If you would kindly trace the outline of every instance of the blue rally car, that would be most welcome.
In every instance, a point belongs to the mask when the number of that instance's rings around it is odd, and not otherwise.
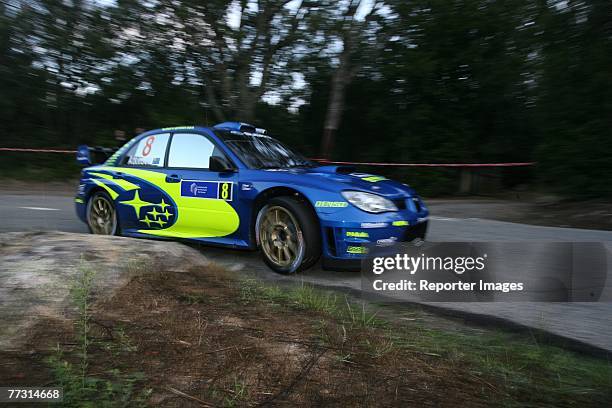
[[[131,140],[109,157],[104,164],[83,169],[76,202],[77,214],[93,233],[137,237],[182,239],[237,248],[254,249],[261,248],[264,261],[274,270],[281,273],[291,273],[310,267],[321,257],[323,267],[329,269],[357,269],[369,243],[383,245],[424,238],[427,228],[428,210],[411,187],[379,176],[356,172],[353,167],[322,165],[311,162],[273,138],[265,135],[265,131],[243,123],[225,122],[212,127],[185,127],[165,128],[144,133]],[[82,164],[91,165],[90,150],[85,146],[80,146],[76,158]]]

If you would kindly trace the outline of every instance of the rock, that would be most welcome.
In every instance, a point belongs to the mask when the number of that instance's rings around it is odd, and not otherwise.
[[[95,298],[111,296],[136,275],[163,271],[180,272],[196,267],[206,266],[210,263],[199,251],[177,242],[145,240],[97,235],[51,232],[20,232],[0,234],[0,350],[15,350],[27,336],[28,328],[43,318],[49,318],[62,320],[74,316],[76,309],[70,291],[85,268],[94,271],[91,295]]]

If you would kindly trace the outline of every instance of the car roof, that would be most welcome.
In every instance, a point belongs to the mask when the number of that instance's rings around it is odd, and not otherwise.
[[[145,132],[148,134],[153,133],[173,131],[193,130],[214,132],[221,131],[229,132],[236,135],[257,136],[261,136],[266,134],[266,130],[243,122],[222,122],[211,127],[207,126],[193,125],[166,127]]]

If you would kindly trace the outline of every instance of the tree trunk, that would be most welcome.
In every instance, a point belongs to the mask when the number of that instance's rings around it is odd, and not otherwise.
[[[334,148],[336,132],[340,125],[344,108],[346,88],[350,82],[351,72],[350,61],[351,41],[346,37],[344,43],[344,48],[340,56],[339,66],[332,76],[330,87],[330,94],[326,116],[324,124],[323,135],[321,145],[321,156],[326,159],[330,159]]]
[[[215,95],[215,91],[213,87],[209,85],[205,84],[202,91],[206,99],[206,101],[210,108],[213,114],[215,122],[224,122],[226,119],[223,110],[220,108]]]

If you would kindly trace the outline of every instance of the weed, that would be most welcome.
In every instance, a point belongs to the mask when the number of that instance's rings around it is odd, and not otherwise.
[[[131,339],[127,336],[122,328],[119,328],[116,333],[117,335],[121,350],[124,352],[133,352],[137,350],[137,347],[132,343]]]
[[[348,353],[349,354],[345,354],[335,355],[334,357],[337,361],[346,364],[354,364],[354,362],[352,360],[352,354]]]
[[[235,377],[230,387],[227,391],[232,395],[226,398],[224,402],[226,407],[235,407],[241,402],[246,400],[248,396],[248,389],[245,383],[241,381],[236,377]]]
[[[398,348],[394,341],[389,338],[385,338],[381,339],[364,339],[363,345],[366,349],[372,358],[376,359],[383,357],[388,354],[395,352]]]
[[[70,291],[73,302],[77,308],[78,314],[75,324],[76,328],[77,352],[78,363],[76,365],[68,361],[58,344],[54,354],[47,358],[46,362],[49,366],[58,386],[63,388],[63,406],[101,406],[105,407],[120,406],[144,406],[146,400],[153,390],[147,389],[135,394],[135,385],[143,380],[144,376],[140,373],[123,374],[118,370],[114,369],[105,373],[107,378],[99,378],[88,375],[89,359],[89,348],[92,344],[90,333],[91,314],[90,309],[91,293],[95,271],[82,260],[77,278]],[[135,351],[134,347],[121,328],[117,333],[119,341],[118,349],[124,351]]]
[[[111,379],[105,379],[89,376],[82,377],[81,367],[76,367],[66,360],[61,350],[58,346],[54,355],[50,356],[46,361],[50,368],[56,381],[55,385],[63,389],[63,400],[62,405],[66,407],[90,407],[141,406],[145,406],[148,396],[153,392],[150,388],[137,393],[134,386],[143,380],[143,374],[122,375],[118,370],[110,370],[105,374]]]
[[[82,259],[79,268],[79,273],[76,280],[70,290],[72,299],[77,308],[78,316],[76,320],[77,336],[77,341],[79,345],[80,355],[80,366],[82,386],[85,387],[85,381],[88,363],[88,357],[87,353],[89,345],[90,317],[89,310],[89,302],[91,295],[92,285],[95,273],[93,269],[86,264]]]
[[[327,293],[317,290],[312,285],[303,284],[288,291],[288,296],[293,305],[298,308],[320,312],[332,315],[337,311],[337,306],[338,302],[335,294]]]
[[[341,311],[340,316],[335,316],[338,317],[343,318],[349,322],[353,327],[370,328],[382,327],[387,324],[384,320],[377,318],[377,312],[371,312],[367,310],[365,302],[361,303],[361,308],[350,303],[348,297],[345,296],[345,301],[346,309]]]

